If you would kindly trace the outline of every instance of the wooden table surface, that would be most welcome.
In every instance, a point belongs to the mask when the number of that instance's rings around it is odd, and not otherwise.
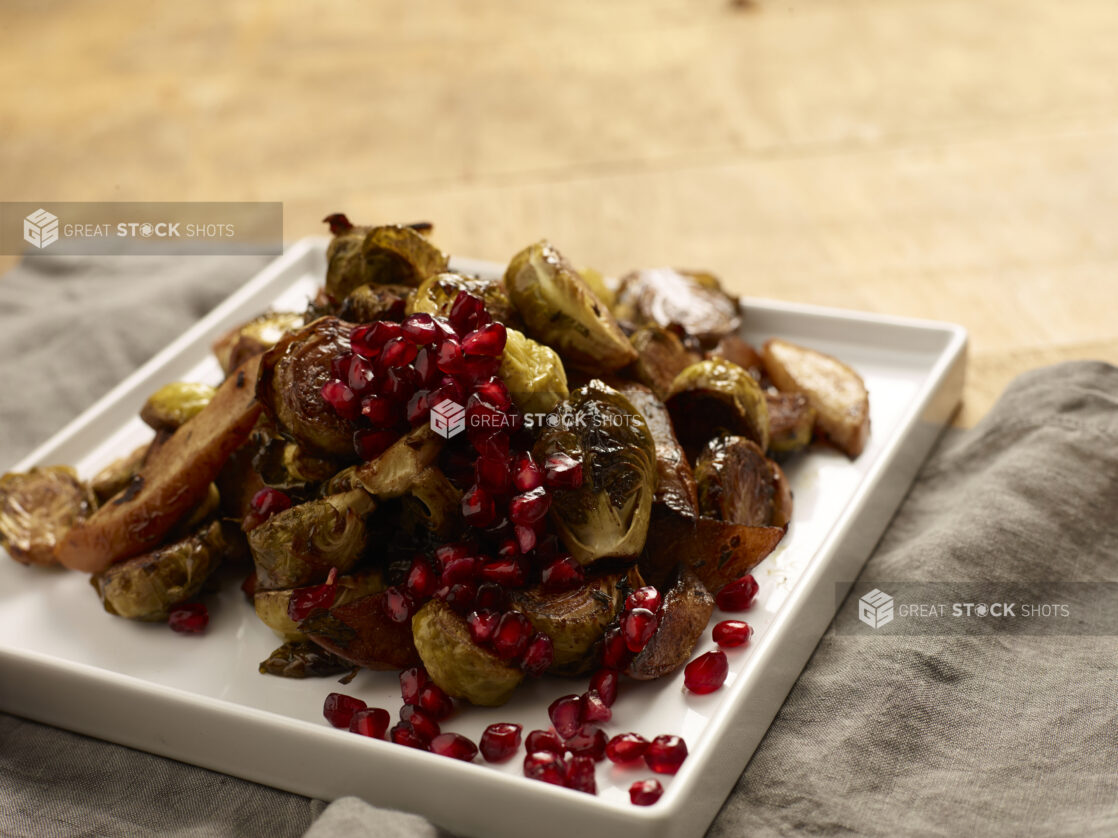
[[[1118,361],[1118,47],[1118,4],[1111,0],[608,0],[431,2],[228,2],[220,4],[7,1],[0,26],[0,181],[3,200],[282,200],[287,240],[324,231],[320,218],[341,209],[360,221],[432,220],[444,250],[500,260],[546,235],[577,262],[612,272],[662,263],[710,268],[740,293],[961,322],[972,332],[971,363],[960,425],[974,424],[1015,374],[1030,367],[1081,357]]]

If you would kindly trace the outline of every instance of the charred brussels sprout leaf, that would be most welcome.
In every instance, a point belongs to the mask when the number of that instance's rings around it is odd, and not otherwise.
[[[304,323],[304,315],[287,312],[272,312],[260,316],[229,332],[215,342],[212,349],[226,375],[236,369],[250,357],[260,354],[272,347],[287,333],[299,329]]]
[[[561,355],[575,365],[593,372],[616,370],[636,360],[636,353],[606,305],[593,292],[570,264],[547,242],[540,242],[525,249],[512,258],[505,275],[505,284],[510,297],[525,322],[528,335],[558,349]]]
[[[737,331],[740,325],[739,304],[722,290],[716,278],[706,273],[680,271],[668,268],[658,268],[635,271],[622,278],[616,298],[615,311],[621,321],[637,326],[655,324],[697,339],[705,345],[711,345],[723,336]]]
[[[142,420],[156,431],[165,430],[174,431],[196,415],[211,401],[215,393],[215,388],[205,384],[185,382],[176,382],[163,386],[149,397],[141,409],[140,416]]]
[[[35,467],[27,473],[6,473],[0,480],[0,543],[14,560],[23,564],[49,565],[55,563],[54,548],[74,524],[87,518],[96,508],[96,501],[91,490],[78,480],[76,472],[68,466]]]
[[[358,560],[366,545],[367,533],[365,519],[374,507],[374,500],[360,488],[352,491],[306,502],[276,514],[248,532],[249,546],[256,564],[258,590],[271,590],[296,587],[323,581],[332,567],[337,567],[340,572],[348,571]]]
[[[743,369],[735,364],[717,360],[706,360],[686,368],[674,380],[666,403],[679,437],[688,453],[696,454],[712,438],[723,432],[745,436],[755,442],[764,450],[769,446],[769,419],[765,396],[758,383]]]
[[[447,316],[458,293],[464,291],[480,299],[485,303],[487,311],[493,319],[508,326],[519,326],[519,318],[502,281],[498,279],[469,277],[449,272],[443,272],[428,277],[419,285],[408,305],[407,314],[420,313]]]
[[[755,443],[742,437],[722,436],[709,441],[696,461],[695,476],[698,486],[700,510],[703,515],[727,522],[752,526],[767,526],[772,524],[774,508],[774,472],[771,463]]]
[[[549,347],[530,339],[515,329],[508,329],[506,342],[499,373],[521,413],[549,413],[560,402],[568,397],[569,393],[566,375],[562,362],[557,353]]]
[[[597,380],[575,391],[549,417],[535,447],[535,455],[541,463],[550,454],[563,452],[582,462],[584,482],[580,488],[554,491],[551,515],[560,536],[569,551],[581,564],[587,564],[604,557],[635,558],[643,548],[647,532],[652,501],[657,485],[655,444],[644,417],[621,393]]]
[[[287,642],[272,652],[266,660],[260,663],[259,668],[260,673],[289,678],[325,677],[342,673],[352,669],[352,664],[318,646],[312,642]]]
[[[448,694],[480,706],[498,706],[506,703],[524,677],[521,670],[502,661],[496,655],[473,642],[466,621],[441,600],[434,599],[426,603],[412,619],[412,631],[416,649],[431,679]]]
[[[109,613],[129,619],[148,621],[165,620],[172,606],[195,597],[205,582],[220,565],[230,550],[235,533],[224,531],[222,523],[212,522],[207,527],[184,539],[139,556],[119,562],[92,576],[91,582]]]

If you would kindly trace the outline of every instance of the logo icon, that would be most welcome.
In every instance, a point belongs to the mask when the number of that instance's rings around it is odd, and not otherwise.
[[[875,629],[885,625],[894,619],[894,602],[893,597],[876,588],[859,599],[858,614],[860,621]]]
[[[449,438],[458,434],[465,428],[465,410],[463,406],[449,399],[443,399],[430,410],[430,427],[436,433],[445,438]]]
[[[40,208],[25,218],[23,226],[23,237],[25,241],[40,249],[47,247],[59,238],[58,231],[59,223],[57,217],[44,209]]]

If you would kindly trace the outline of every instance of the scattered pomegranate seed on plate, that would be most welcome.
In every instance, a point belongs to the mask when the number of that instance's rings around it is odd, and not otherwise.
[[[750,573],[729,583],[721,589],[715,597],[717,606],[724,611],[742,611],[748,609],[752,604],[759,589],[758,583]]]
[[[754,632],[747,622],[732,620],[725,620],[716,624],[712,632],[713,639],[720,647],[729,648],[742,646],[749,642]]]
[[[725,652],[718,649],[701,655],[686,665],[684,672],[684,680],[686,688],[695,694],[707,694],[713,692],[721,687],[725,681],[728,674],[728,662]]]
[[[203,632],[209,623],[209,615],[206,606],[201,603],[178,604],[171,609],[168,618],[168,625],[175,632],[186,634],[199,634]]]
[[[658,801],[663,793],[663,788],[659,781],[652,779],[635,782],[631,785],[629,791],[631,803],[635,805],[648,806],[652,805]]]

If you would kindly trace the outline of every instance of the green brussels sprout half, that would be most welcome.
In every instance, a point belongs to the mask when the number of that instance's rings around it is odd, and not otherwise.
[[[772,465],[763,452],[753,441],[738,436],[724,435],[709,441],[697,458],[694,470],[701,514],[726,522],[752,526],[768,526],[772,524],[774,511],[774,473]]]
[[[520,320],[501,279],[468,277],[452,272],[442,272],[427,277],[419,286],[408,302],[406,314],[421,313],[446,316],[458,294],[463,291],[481,299],[485,303],[487,311],[494,320],[509,326],[519,326]]]
[[[292,597],[299,588],[280,590],[257,590],[254,595],[254,608],[259,619],[286,641],[301,641],[307,638],[300,630],[298,624],[289,617],[289,605]],[[370,570],[349,575],[339,576],[336,581],[337,588],[333,605],[342,605],[364,596],[380,592],[385,588],[382,575],[379,570]]]
[[[166,430],[174,431],[196,415],[211,401],[216,391],[213,387],[205,384],[186,382],[173,382],[162,387],[149,397],[140,411],[140,418],[156,431]]]
[[[287,333],[298,329],[304,325],[304,314],[289,312],[268,312],[230,331],[214,342],[212,349],[226,375],[235,370],[248,358],[262,353],[276,344]]]
[[[583,565],[605,557],[636,558],[643,548],[648,529],[652,500],[657,487],[657,468],[655,444],[644,416],[619,392],[596,379],[575,391],[549,416],[534,449],[537,460],[543,463],[550,454],[562,452],[582,463],[583,482],[580,488],[554,490],[550,513],[559,535],[569,552]]]
[[[705,360],[685,368],[673,381],[666,403],[679,438],[688,454],[695,456],[709,440],[723,433],[741,435],[757,443],[765,451],[769,442],[769,417],[764,393],[754,378],[745,370],[735,364],[720,360]]]
[[[518,409],[523,413],[545,414],[554,409],[556,405],[569,395],[566,373],[559,355],[549,347],[533,340],[511,327],[507,332],[506,343],[500,366],[499,373]]]

